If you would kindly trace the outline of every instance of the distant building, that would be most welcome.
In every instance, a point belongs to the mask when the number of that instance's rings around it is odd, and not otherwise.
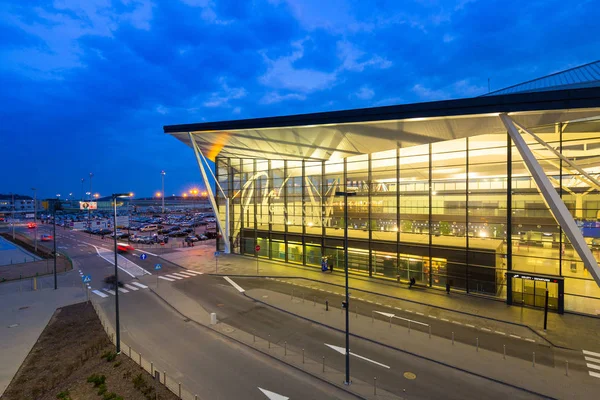
[[[11,214],[14,209],[15,214],[28,213],[33,213],[35,208],[34,203],[34,199],[30,196],[6,194],[0,194],[0,213],[7,214]],[[38,210],[40,210],[39,205],[39,200],[38,203]]]

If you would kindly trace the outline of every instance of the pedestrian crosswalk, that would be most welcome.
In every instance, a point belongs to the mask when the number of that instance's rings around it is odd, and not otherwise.
[[[172,282],[192,277],[198,276],[203,274],[202,272],[190,270],[184,270],[186,271],[174,272],[172,273],[159,276],[157,277],[160,279]]]
[[[591,377],[600,378],[600,353],[590,351],[586,350],[582,350],[586,364],[586,365],[589,370],[588,372]]]
[[[119,287],[118,290],[121,293],[128,293],[133,291],[137,291],[141,289],[147,289],[148,286],[138,282],[132,281],[134,282],[126,283],[122,286],[124,287]],[[91,292],[96,295],[102,298],[109,297],[107,296],[111,295],[115,296],[116,294],[114,290],[105,288],[98,290],[92,290]]]

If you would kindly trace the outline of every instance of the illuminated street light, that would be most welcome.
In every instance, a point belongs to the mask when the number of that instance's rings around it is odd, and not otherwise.
[[[113,219],[114,255],[115,279],[115,285],[114,289],[115,295],[116,323],[116,353],[120,355],[120,330],[119,311],[118,292],[119,294],[118,281],[118,262],[117,239],[116,229],[117,223],[117,198],[130,197],[131,193],[118,193],[116,194],[112,194],[112,201],[114,209]]]

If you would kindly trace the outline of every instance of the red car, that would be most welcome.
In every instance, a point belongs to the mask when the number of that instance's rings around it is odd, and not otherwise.
[[[34,222],[29,222],[27,226],[29,229],[33,229],[37,227],[37,224]]]
[[[41,235],[41,241],[44,242],[51,241],[53,240],[53,236],[48,234],[45,234]]]
[[[120,252],[125,252],[125,253],[134,251],[135,250],[134,247],[129,244],[125,243],[117,243],[117,251]]]

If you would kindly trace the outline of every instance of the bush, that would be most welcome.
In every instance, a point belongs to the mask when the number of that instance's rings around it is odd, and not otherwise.
[[[87,382],[90,383],[94,383],[94,387],[98,387],[105,384],[106,379],[105,375],[92,374],[92,375],[88,377]]]
[[[117,395],[113,392],[109,392],[111,393],[105,393],[103,396],[103,400],[113,400],[122,399],[122,397]]]
[[[117,362],[113,365],[115,368],[120,366],[122,363],[123,362],[119,361]]]
[[[66,390],[61,392],[55,397],[60,400],[71,400],[70,394],[69,390]]]
[[[105,358],[107,362],[111,362],[114,361],[117,356],[118,355],[114,352],[110,351],[106,351],[106,352],[102,354],[101,358]]]
[[[98,388],[98,392],[97,393],[99,396],[105,394],[107,390],[106,384],[102,383]]]
[[[133,379],[133,383],[135,388],[139,390],[143,390],[146,386],[146,382],[141,373],[134,378]]]

